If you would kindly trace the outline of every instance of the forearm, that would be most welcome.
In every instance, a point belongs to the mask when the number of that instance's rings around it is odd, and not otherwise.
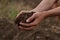
[[[60,6],[56,8],[51,10],[47,11],[48,12],[47,15],[49,17],[56,16],[60,16]]]
[[[48,9],[53,5],[56,0],[42,0],[42,2],[34,9],[32,9],[36,12],[37,10],[38,12],[47,10]]]

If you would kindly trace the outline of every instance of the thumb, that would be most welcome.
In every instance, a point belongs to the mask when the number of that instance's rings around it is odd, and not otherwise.
[[[34,13],[33,15],[26,20],[26,22],[30,22],[37,17],[36,16]]]

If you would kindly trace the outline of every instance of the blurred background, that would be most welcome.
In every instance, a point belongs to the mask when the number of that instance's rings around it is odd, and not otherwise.
[[[30,10],[34,8],[38,3],[39,5],[40,0],[0,0],[0,11],[1,9],[0,14],[2,16],[4,16],[10,19],[10,20],[14,20],[15,17],[17,13],[18,13],[22,10]]]
[[[15,26],[14,21],[16,16],[20,11],[25,10],[31,10],[37,6],[41,1],[42,0],[0,0],[0,40],[60,40],[60,23],[56,22],[55,17],[50,17],[45,20],[39,25],[38,26],[36,29],[29,31],[19,29]],[[27,35],[27,36],[26,37],[26,35]]]

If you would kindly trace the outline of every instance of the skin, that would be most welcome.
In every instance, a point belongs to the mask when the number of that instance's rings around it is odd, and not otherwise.
[[[37,13],[34,13],[31,17],[26,20],[26,22],[29,22],[35,18],[36,18],[34,22],[28,24],[20,22],[20,24],[28,26],[32,26],[29,28],[24,28],[20,26],[19,27],[19,28],[27,30],[30,30],[36,27],[36,25],[39,25],[37,24],[42,23],[40,22],[48,17],[55,16],[60,16],[60,6],[58,7],[53,8],[55,7],[52,8],[54,9],[48,10],[46,10],[51,8],[49,7],[53,7],[52,6],[56,0],[42,0],[42,2],[34,9],[30,11],[26,11],[28,12],[25,11],[21,12],[17,15],[17,17],[22,13],[24,12],[27,13],[33,11]]]

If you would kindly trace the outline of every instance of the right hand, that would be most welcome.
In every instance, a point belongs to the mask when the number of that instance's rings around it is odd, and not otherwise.
[[[31,17],[26,20],[27,22],[29,22],[35,18],[36,18],[32,23],[28,23],[28,24],[20,22],[20,24],[28,26],[29,28],[24,28],[20,26],[18,26],[19,28],[27,30],[31,30],[31,29],[35,28],[35,26],[39,24],[41,21],[45,19],[48,13],[49,12],[43,11],[45,12],[38,12],[34,13]],[[17,18],[20,14],[25,13],[30,13],[32,11],[22,11],[24,12],[20,12],[17,16]],[[29,21],[27,21],[28,19]],[[30,25],[31,27],[29,27]]]
[[[26,13],[31,13],[33,11],[22,11],[18,13],[16,17],[17,18],[19,18],[20,15]],[[16,24],[17,27],[23,29],[22,26],[18,26],[18,24]]]

